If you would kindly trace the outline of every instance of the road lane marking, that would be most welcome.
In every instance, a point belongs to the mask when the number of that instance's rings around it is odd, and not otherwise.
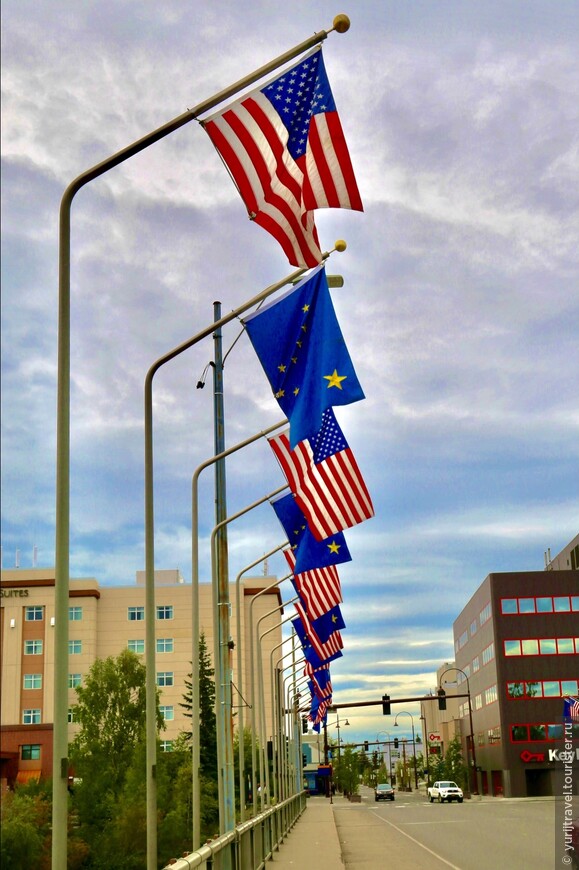
[[[463,869],[451,863],[417,840],[399,827],[383,817],[379,816],[374,810],[369,810],[381,820],[385,822],[411,841],[439,860],[444,864],[453,870],[461,870]]]

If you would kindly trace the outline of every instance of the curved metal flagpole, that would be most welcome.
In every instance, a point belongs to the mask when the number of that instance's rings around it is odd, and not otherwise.
[[[343,33],[349,29],[349,19],[344,15],[337,15],[332,28],[317,33],[212,97],[180,115],[80,174],[68,185],[61,200],[59,223],[59,286],[57,407],[56,494],[55,565],[55,651],[54,674],[53,771],[52,866],[55,870],[65,867],[67,862],[68,782],[68,613],[70,558],[70,322],[71,318],[70,269],[71,211],[74,197],[83,186],[139,153],[305,51],[326,39],[332,31]],[[156,749],[154,754],[147,753],[147,870],[156,870],[157,863],[155,761]],[[147,607],[154,601],[154,592],[146,594]],[[147,570],[146,581],[148,587],[154,581]]]

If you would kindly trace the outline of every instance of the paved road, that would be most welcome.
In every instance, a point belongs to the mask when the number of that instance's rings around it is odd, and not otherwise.
[[[352,804],[342,801],[334,803],[333,809],[345,870],[379,870],[386,867],[411,868],[415,870],[490,870],[550,870],[554,865],[555,836],[554,801],[505,800],[501,799],[466,800],[463,804],[430,804],[422,795],[414,793],[397,793],[395,802],[375,803],[372,790],[361,786],[362,804]]]

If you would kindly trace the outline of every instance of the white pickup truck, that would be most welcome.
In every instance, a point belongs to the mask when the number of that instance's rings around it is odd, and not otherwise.
[[[455,800],[461,804],[463,801],[463,792],[454,781],[437,781],[427,789],[427,794],[431,803],[436,800],[440,803],[446,801],[450,802]]]

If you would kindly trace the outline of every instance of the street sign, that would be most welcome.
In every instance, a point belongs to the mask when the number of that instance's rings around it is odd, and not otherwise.
[[[439,732],[430,732],[428,735],[428,741],[431,743],[440,743],[441,741],[441,736]]]

